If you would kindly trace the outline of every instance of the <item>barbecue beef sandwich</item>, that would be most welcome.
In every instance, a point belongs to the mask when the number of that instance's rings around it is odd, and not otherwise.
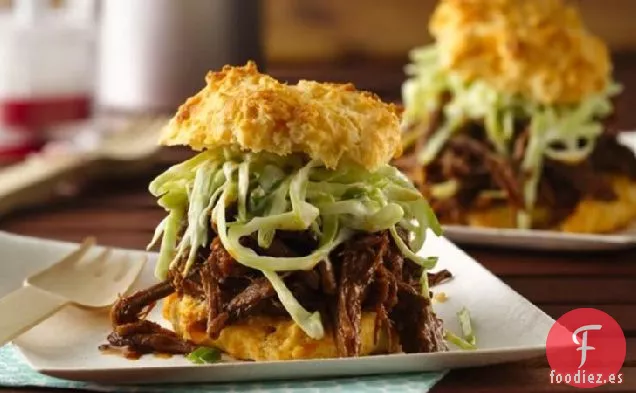
[[[404,114],[403,121],[405,154],[393,164],[407,173],[428,198],[441,223],[488,227],[548,229],[570,232],[600,233],[614,231],[632,221],[636,215],[636,159],[632,151],[620,144],[608,125],[613,113],[613,98],[621,88],[611,79],[611,65],[607,47],[585,29],[576,10],[558,0],[441,0],[432,17],[429,25],[435,44],[413,50],[407,70],[409,77],[403,87]]]
[[[158,226],[153,241],[162,240],[156,271],[159,284],[119,300],[110,312],[114,331],[108,336],[109,344],[140,352],[188,353],[198,346],[213,346],[238,359],[262,360],[343,357],[399,352],[433,352],[447,350],[442,323],[432,310],[428,280],[437,259],[415,254],[423,245],[427,228],[439,234],[441,228],[427,202],[407,178],[386,162],[401,152],[399,111],[370,93],[356,91],[354,86],[303,81],[291,86],[261,74],[252,62],[242,67],[227,67],[207,75],[205,88],[184,103],[162,133],[163,145],[186,145],[199,152],[194,157],[167,170],[150,183],[150,190],[168,215]],[[163,316],[173,324],[174,332],[145,319],[149,307],[163,298]]]

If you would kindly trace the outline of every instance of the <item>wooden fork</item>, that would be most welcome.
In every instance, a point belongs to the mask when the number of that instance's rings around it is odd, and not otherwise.
[[[54,265],[27,278],[21,288],[0,299],[0,347],[4,344],[40,323],[68,304],[92,308],[102,308],[113,304],[119,296],[127,291],[140,273],[146,261],[146,257],[132,259],[129,255],[113,257],[111,248],[106,249],[94,258],[87,258],[86,254],[95,244],[94,238],[87,238],[78,249]]]

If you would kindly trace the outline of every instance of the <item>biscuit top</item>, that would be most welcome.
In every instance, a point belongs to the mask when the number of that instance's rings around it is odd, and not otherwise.
[[[565,104],[578,102],[590,95],[604,90],[609,82],[611,67],[608,51],[603,42],[586,30],[577,11],[559,0],[441,0],[431,19],[430,30],[436,40],[442,65],[469,80],[477,79],[484,80],[499,91],[521,95],[542,104]]]
[[[211,149],[223,146],[234,145],[246,151],[259,152],[264,151],[281,155],[296,153],[305,153],[312,159],[320,160],[327,168],[334,168],[341,162],[351,162],[356,163],[371,171],[385,164],[401,151],[398,108],[394,105],[384,103],[372,93],[357,91],[352,84],[332,84],[301,80],[295,85],[283,84],[271,77],[260,73],[253,62],[248,62],[244,67],[225,66],[220,72],[209,72],[206,78],[207,85],[199,92],[182,104],[162,133],[160,143],[164,145],[189,145],[195,150]]]

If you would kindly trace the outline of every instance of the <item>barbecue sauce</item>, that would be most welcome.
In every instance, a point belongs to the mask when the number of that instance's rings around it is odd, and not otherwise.
[[[121,356],[129,360],[137,360],[141,358],[142,354],[138,352],[133,351],[126,349],[122,349],[111,346],[107,344],[98,346],[98,348],[101,353],[107,355],[114,355]]]

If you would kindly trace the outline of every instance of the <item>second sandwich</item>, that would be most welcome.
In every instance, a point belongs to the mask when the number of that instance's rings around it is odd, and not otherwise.
[[[108,342],[139,352],[189,353],[197,346],[215,346],[237,359],[259,360],[346,357],[392,352],[434,352],[447,350],[442,323],[432,310],[427,274],[437,260],[415,254],[423,246],[427,229],[440,233],[440,226],[422,195],[401,173],[386,163],[400,151],[399,117],[395,106],[384,103],[370,93],[356,91],[353,86],[302,81],[289,86],[259,72],[252,62],[243,67],[229,67],[207,74],[207,86],[181,106],[163,133],[162,142],[167,145],[185,145],[202,152],[161,174],[150,185],[150,189],[168,213],[157,229],[155,240],[161,239],[160,256],[155,269],[159,284],[120,300],[112,309],[113,332]],[[145,319],[145,309],[164,297],[163,316],[172,323],[175,333]]]
[[[603,42],[586,30],[576,10],[560,0],[472,0],[441,0],[431,20],[430,29],[435,39],[435,44],[413,51],[408,71],[410,78],[404,85],[405,156],[396,163],[411,176],[428,196],[442,223],[476,226],[534,229],[552,229],[569,232],[609,232],[624,226],[636,217],[636,159],[631,151],[620,144],[607,125],[614,112],[613,99],[621,89],[612,79],[609,53]]]

